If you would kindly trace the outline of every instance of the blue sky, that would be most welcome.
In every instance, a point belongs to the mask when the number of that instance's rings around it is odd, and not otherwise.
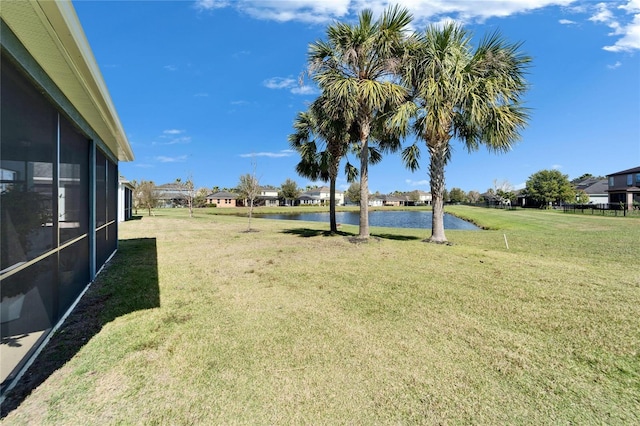
[[[391,2],[379,0],[237,0],[204,0],[200,1],[73,1],[136,158],[134,162],[120,162],[120,173],[130,180],[152,180],[158,185],[191,176],[197,187],[235,187],[241,175],[255,171],[262,184],[278,186],[287,178],[295,179],[301,187],[314,183],[295,174],[296,154],[290,151],[287,140],[294,118],[319,94],[310,81],[298,82],[305,68],[308,44],[325,37],[326,26],[335,20],[351,21],[365,5],[378,14]],[[446,186],[483,192],[502,180],[521,188],[531,174],[543,169],[558,169],[572,179],[586,173],[604,175],[640,165],[640,0],[602,2],[562,0],[476,1],[432,0],[397,1],[413,13],[415,30],[450,18],[462,23],[478,38],[497,29],[510,41],[523,41],[523,50],[533,58],[526,103],[531,110],[531,120],[521,139],[509,153],[497,155],[483,151],[468,153],[458,142],[446,172]],[[386,193],[396,190],[429,190],[427,154],[423,154],[422,169],[412,173],[403,167],[399,154],[390,154],[378,165],[370,167],[370,191]],[[337,185],[345,190],[348,182],[341,176]]]

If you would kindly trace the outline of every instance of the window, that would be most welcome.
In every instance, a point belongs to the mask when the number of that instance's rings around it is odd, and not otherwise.
[[[637,173],[635,179],[636,185],[640,185],[640,173]]]
[[[632,174],[628,174],[627,177],[627,186],[629,186],[633,185],[633,176]]]
[[[615,184],[615,180],[613,176],[610,176],[608,180],[608,185],[609,187],[613,187]]]

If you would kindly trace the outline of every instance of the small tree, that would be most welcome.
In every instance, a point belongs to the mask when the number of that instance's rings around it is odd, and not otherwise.
[[[134,199],[136,200],[136,204],[143,208],[147,208],[149,217],[152,214],[151,209],[155,207],[157,203],[158,199],[158,195],[156,190],[156,186],[153,181],[146,181],[142,180],[138,186],[134,194]]]
[[[248,219],[248,231],[252,230],[251,229],[251,222],[253,209],[255,200],[260,193],[260,187],[258,178],[255,175],[255,171],[251,174],[247,174],[240,176],[240,180],[237,189],[239,196],[245,200],[245,205],[248,205],[249,210]]]
[[[575,200],[575,191],[570,182],[567,175],[563,175],[559,170],[542,170],[531,175],[527,181],[525,192],[528,197],[546,207],[551,203],[570,202]]]
[[[467,193],[467,198],[470,203],[474,203],[474,204],[479,202],[481,198],[481,194],[477,191],[473,190]]]
[[[176,182],[185,198],[185,200],[189,209],[189,214],[192,219],[193,215],[193,209],[195,194],[195,189],[191,175],[183,184],[181,178],[177,178]]]
[[[360,195],[360,183],[358,182],[352,182],[347,190],[346,189],[345,195],[351,202],[355,204],[359,204],[361,200]]]
[[[450,202],[455,203],[460,203],[465,201],[466,199],[466,195],[464,191],[461,188],[453,187],[449,193],[449,196]]]
[[[576,193],[576,203],[579,204],[585,204],[589,203],[590,199],[589,195],[583,190],[577,190]]]
[[[413,190],[415,191],[411,191],[408,195],[408,199],[413,202],[416,203],[420,201],[420,194],[418,190]]]
[[[205,207],[206,205],[206,198],[208,194],[209,196],[209,190],[203,187],[196,190],[196,194],[194,198],[194,207],[198,208]]]
[[[278,195],[280,198],[285,200],[285,205],[290,199],[293,206],[293,201],[299,197],[301,193],[300,189],[295,181],[289,178],[288,178],[281,184],[281,188]]]
[[[514,192],[514,187],[508,180],[498,181],[497,178],[494,182],[494,193],[501,205],[510,205],[516,200],[516,196]]]

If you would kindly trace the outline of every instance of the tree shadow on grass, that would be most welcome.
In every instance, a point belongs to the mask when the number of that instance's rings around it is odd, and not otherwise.
[[[326,237],[333,236],[338,236],[353,237],[357,235],[349,232],[339,231],[336,233],[332,233],[327,230],[322,230],[307,228],[295,228],[291,229],[286,229],[282,231],[282,233],[301,236],[300,237],[306,238],[322,236]],[[371,233],[371,236],[380,239],[385,239],[403,241],[419,240],[422,238],[408,235],[401,235],[386,233]]]
[[[341,231],[339,231],[336,233],[331,233],[331,231],[306,228],[296,228],[294,229],[286,229],[282,231],[282,233],[296,235],[305,238],[322,236],[326,237],[333,236],[352,236],[355,234]]]
[[[387,239],[401,241],[406,241],[421,240],[422,238],[420,237],[408,235],[401,235],[385,233],[372,233],[371,235],[375,237],[383,239]]]
[[[0,409],[0,419],[5,417],[19,406],[33,390],[46,381],[48,377],[71,360],[92,337],[99,333],[103,326],[119,317],[135,311],[160,307],[160,297],[158,275],[156,238],[142,238],[140,239],[120,240],[118,252],[106,266],[77,304],[75,308],[56,332],[15,386],[6,393]]]

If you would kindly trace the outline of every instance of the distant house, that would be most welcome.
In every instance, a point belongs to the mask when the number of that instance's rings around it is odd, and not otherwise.
[[[584,191],[588,195],[589,199],[588,204],[608,204],[608,195],[607,191],[608,187],[608,179],[589,178],[584,180],[580,181],[575,184],[575,189],[578,191]]]
[[[640,167],[636,167],[607,175],[607,179],[608,187],[607,191],[609,204],[617,204],[624,203],[629,211],[634,208],[634,203],[640,204]]]
[[[297,204],[304,205],[328,205],[330,198],[330,188],[326,186],[322,186],[324,187],[315,188],[305,192],[299,196],[297,200]],[[345,204],[344,199],[344,192],[336,189],[335,194],[335,201],[336,205],[340,206]]]
[[[121,222],[131,219],[133,214],[132,207],[133,209],[133,194],[134,188],[130,181],[126,180],[124,177],[120,176],[119,178],[118,191],[118,221]]]
[[[301,205],[322,205],[323,200],[318,196],[310,195],[307,193],[302,193],[296,200],[296,204]]]
[[[237,206],[237,194],[232,193],[227,191],[221,191],[208,195],[206,198],[206,203],[210,205],[214,204],[219,208],[229,208]]]
[[[422,191],[418,191],[418,203],[422,203],[424,204],[431,205],[432,201],[432,194],[429,192]]]
[[[384,199],[384,206],[408,206],[410,203],[413,204],[413,202],[410,202],[409,197],[406,195],[387,195]]]
[[[265,207],[277,206],[279,205],[278,188],[271,186],[264,186],[260,188],[260,192],[256,200],[255,205],[258,206],[267,206]]]
[[[379,207],[384,205],[384,197],[373,195],[368,198],[368,206],[373,207]]]
[[[183,185],[176,183],[168,183],[162,185],[156,186],[157,202],[156,207],[161,208],[168,208],[181,207],[185,205],[187,201],[187,196],[185,193]]]

